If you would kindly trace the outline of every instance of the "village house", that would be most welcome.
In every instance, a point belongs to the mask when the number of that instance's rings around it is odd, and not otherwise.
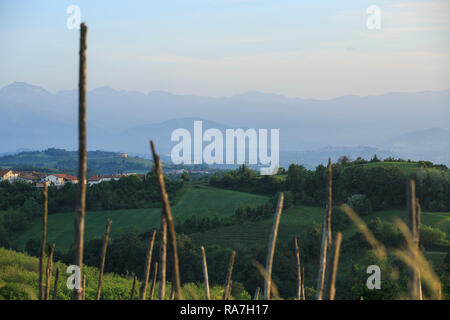
[[[106,175],[98,176],[100,175],[90,177],[88,180],[88,182],[89,186],[90,186],[101,183],[101,182],[114,180],[116,181],[123,177],[126,177],[132,175],[136,175],[136,173],[126,173],[124,174],[118,174]]]
[[[0,170],[0,181],[4,181],[8,180],[8,181],[12,182],[16,181],[18,176],[19,176],[19,173],[9,169],[5,169],[7,170]]]
[[[41,175],[30,172],[20,172],[18,177],[17,181],[25,182],[26,183],[35,184],[41,181],[42,180]]]
[[[78,178],[67,174],[48,174],[44,179],[44,181],[48,181],[50,184],[51,185],[59,186],[63,186],[64,184],[69,182],[74,184],[78,183]]]

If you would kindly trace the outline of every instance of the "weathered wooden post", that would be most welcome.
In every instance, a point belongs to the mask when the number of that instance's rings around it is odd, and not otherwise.
[[[228,300],[228,295],[230,291],[231,284],[231,280],[234,263],[235,261],[236,251],[233,250],[231,255],[228,269],[226,281],[224,289],[223,298],[223,300]]]
[[[76,205],[75,222],[74,260],[74,265],[79,266],[80,274],[82,276],[84,240],[84,227],[85,215],[86,185],[87,159],[86,146],[86,53],[87,45],[86,43],[87,27],[85,23],[81,23],[80,28],[80,40],[79,63],[79,117],[78,121],[79,139],[78,177],[78,188]],[[81,279],[79,277],[74,280],[78,281],[74,288],[73,295],[74,300],[82,300],[82,290],[80,282]]]
[[[149,299],[150,300],[152,300],[153,299],[154,291],[156,284],[158,268],[158,262],[155,262],[154,264],[154,268],[152,282],[150,290]]]
[[[319,263],[320,263],[318,277],[316,293],[316,300],[322,300],[324,291],[327,269],[328,248],[332,249],[331,248],[331,224],[332,202],[332,170],[331,159],[329,159],[328,166],[328,203],[325,211],[323,223],[322,241],[321,248]]]
[[[302,292],[303,300],[306,300],[305,289],[305,282],[304,267],[302,269]]]
[[[412,254],[412,259],[415,264],[418,264],[418,259],[415,253],[416,249],[418,250],[420,235],[420,204],[416,198],[415,181],[412,179],[408,181],[407,188],[407,205],[409,217],[409,227],[413,244],[415,250]],[[416,300],[422,300],[422,296],[420,280],[420,272],[417,270],[420,268],[411,268],[409,280],[408,285],[410,291],[410,295],[411,299]]]
[[[98,283],[96,295],[96,300],[100,300],[101,293],[102,287],[103,276],[105,263],[107,249],[109,238],[110,230],[112,222],[112,220],[111,219],[107,219],[106,228],[103,246],[100,266]]]
[[[56,300],[57,292],[58,288],[59,272],[59,268],[57,268],[56,271],[54,283],[54,287],[53,291],[52,300]]]
[[[164,179],[160,157],[156,153],[154,145],[151,140],[151,146],[155,167],[156,165],[156,175],[158,182],[161,197],[161,201],[163,205],[163,212],[166,219],[168,231],[170,236],[171,248],[172,246],[173,262],[174,282],[175,283],[171,284],[175,286],[175,295],[177,300],[182,300],[181,289],[181,284],[179,268],[178,252],[177,247],[175,230],[171,210],[167,193],[165,187]]]
[[[145,300],[146,298],[146,294],[150,272],[152,257],[153,248],[156,234],[156,230],[154,230],[152,234],[151,240],[146,254],[146,260],[143,281],[140,288],[140,300]]]
[[[421,218],[421,208],[418,197],[417,199],[416,197],[416,231],[416,238],[417,247],[419,247],[420,242],[420,238]],[[421,280],[421,276],[420,271],[418,271],[417,276],[417,287],[419,298],[419,300],[423,300],[423,296]]]
[[[260,287],[257,287],[255,290],[254,297],[253,295],[253,300],[259,300],[260,291]]]
[[[338,263],[340,251],[340,248],[342,240],[342,233],[338,232],[335,240],[334,247],[333,260],[331,278],[330,288],[329,299],[334,301],[336,289],[335,286],[338,267]]]
[[[297,300],[301,300],[302,279],[301,271],[300,256],[300,250],[298,244],[298,239],[296,235],[294,239],[296,253],[297,267],[297,276],[298,280],[297,287]]]
[[[202,262],[204,278],[205,288],[205,298],[206,300],[210,300],[210,291],[209,284],[208,271],[206,257],[205,250],[203,246],[201,246],[202,258]]]
[[[133,300],[134,297],[136,284],[137,280],[137,276],[135,275],[134,275],[132,287],[130,294],[130,300]]]
[[[159,255],[160,262],[159,263],[160,267],[159,278],[159,300],[165,300],[166,276],[167,251],[167,224],[165,216],[163,212],[161,214],[160,240]]]
[[[266,262],[266,272],[264,294],[264,299],[269,300],[271,299],[272,271],[273,260],[275,249],[276,241],[278,233],[278,229],[283,207],[284,198],[284,194],[280,193],[278,201],[274,218],[273,227],[269,240],[268,248],[268,252]]]
[[[47,183],[44,183],[44,189],[42,193],[44,202],[43,219],[43,223],[41,243],[39,263],[39,300],[44,300],[45,297],[44,268],[45,251],[47,232],[47,226],[48,204],[48,188]]]
[[[84,273],[82,276],[82,292],[81,296],[82,300],[86,300],[86,276]]]
[[[47,264],[46,273],[47,280],[46,281],[45,300],[49,300],[50,294],[51,281],[52,275],[53,259],[55,244],[49,244],[49,252]]]

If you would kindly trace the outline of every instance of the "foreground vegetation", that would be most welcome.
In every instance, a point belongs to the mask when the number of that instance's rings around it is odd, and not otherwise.
[[[38,266],[39,262],[37,258],[11,250],[0,248],[0,300],[35,300],[38,296]],[[116,274],[110,273],[104,275],[104,283],[102,289],[102,299],[107,300],[112,300],[129,299],[131,294],[133,279],[132,275],[120,276]],[[71,299],[72,290],[68,289],[66,284],[69,274],[65,273],[68,265],[57,261],[53,270],[59,269],[59,278],[56,297],[57,300],[64,300]],[[85,266],[82,270],[86,276],[86,299],[91,300],[95,299],[98,277],[98,268]],[[185,283],[182,288],[183,296],[187,299],[204,299],[204,289],[202,284],[190,283]],[[234,290],[232,290],[232,298],[243,299],[249,299],[250,295],[239,286],[235,286]],[[211,299],[222,299],[223,287],[214,285],[211,289]],[[138,281],[135,289],[134,298],[136,301],[139,297],[138,290],[142,282]],[[166,288],[166,299],[170,298],[171,286],[169,282]],[[153,299],[157,299],[158,288],[157,283],[154,292]],[[52,282],[51,291],[53,295],[54,285]],[[146,296],[149,297],[150,291],[150,287]],[[56,274],[56,270],[53,274],[53,280]]]
[[[327,181],[327,169],[319,165],[314,172],[297,165],[291,165],[286,172],[281,170],[280,175],[262,177],[246,167],[214,176],[207,180],[192,182],[186,174],[179,180],[165,179],[175,221],[181,278],[183,286],[196,286],[200,290],[203,279],[200,246],[205,246],[211,285],[222,287],[227,271],[228,259],[233,249],[237,252],[233,278],[234,296],[243,298],[256,289],[264,286],[264,279],[254,266],[255,261],[263,266],[267,255],[267,240],[270,234],[278,194],[281,190],[285,193],[284,208],[280,223],[272,277],[283,298],[294,298],[296,294],[296,269],[294,236],[298,236],[303,266],[305,270],[305,294],[308,299],[313,299],[315,294]],[[346,203],[359,213],[377,238],[389,248],[403,250],[406,242],[393,221],[397,216],[407,222],[407,212],[404,208],[404,184],[409,177],[417,179],[417,191],[424,208],[421,219],[420,249],[431,262],[443,285],[443,298],[449,298],[449,237],[450,215],[447,211],[449,186],[448,168],[433,165],[393,161],[350,162],[342,160],[333,166],[333,201],[332,232],[343,232],[343,242],[337,282],[337,299],[394,299],[407,297],[408,267],[394,255],[384,262],[379,260],[360,232],[339,209],[339,204]],[[127,177],[88,188],[87,197],[86,236],[84,259],[86,265],[98,267],[105,222],[108,217],[113,220],[110,243],[108,247],[105,271],[129,282],[133,274],[143,278],[143,262],[152,228],[159,228],[161,211],[154,175],[151,171],[144,182],[135,177]],[[9,192],[0,197],[0,205],[9,210],[0,212],[0,246],[17,249],[38,257],[40,248],[41,208],[39,193],[22,184],[11,185],[5,181],[0,187]],[[55,259],[61,263],[71,264],[72,260],[74,185],[58,189],[50,189],[48,228],[48,243],[56,243]],[[383,283],[381,290],[367,291],[365,284],[367,277],[365,265],[379,264],[383,274],[395,275]],[[172,277],[171,260],[168,260],[167,279]],[[156,249],[153,259],[160,259]],[[67,212],[58,213],[58,207]],[[160,247],[157,239],[155,246]],[[120,210],[103,210],[108,208]]]

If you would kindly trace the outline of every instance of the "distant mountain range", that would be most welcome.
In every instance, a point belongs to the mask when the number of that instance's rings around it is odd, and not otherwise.
[[[193,121],[203,119],[204,128],[216,128],[222,130],[226,128],[280,128],[280,162],[306,162],[313,166],[329,156],[336,157],[343,155],[370,157],[375,153],[379,156],[397,156],[417,160],[421,159],[450,164],[450,91],[407,93],[392,93],[370,97],[345,96],[328,100],[299,99],[257,92],[249,92],[229,97],[205,97],[189,95],[177,95],[166,92],[153,91],[146,94],[134,91],[118,91],[108,87],[101,87],[88,92],[87,96],[88,114],[88,150],[109,150],[140,154],[149,154],[148,140],[153,139],[161,153],[168,154],[173,144],[170,140],[170,134],[176,128],[186,128],[192,132]],[[3,120],[0,126],[0,153],[13,152],[20,148],[39,150],[54,147],[72,150],[76,148],[77,134],[77,89],[51,93],[40,87],[21,82],[15,82],[0,89],[0,108]]]

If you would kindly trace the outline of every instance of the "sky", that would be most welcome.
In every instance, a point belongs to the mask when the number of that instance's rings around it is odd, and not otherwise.
[[[79,6],[81,18],[88,26],[88,89],[105,86],[120,90],[134,90],[142,92],[161,90],[179,94],[189,94],[207,96],[228,96],[253,90],[284,95],[290,97],[325,99],[346,95],[376,95],[388,92],[412,92],[450,89],[450,0],[424,1],[331,0],[321,1],[276,0],[237,0],[75,1],[50,1],[0,0],[0,88],[15,81],[21,81],[40,86],[52,92],[77,88],[79,30],[67,28],[67,21],[71,16],[66,9],[71,5]],[[380,10],[380,29],[369,29],[366,21],[373,16],[366,9],[375,4]]]

